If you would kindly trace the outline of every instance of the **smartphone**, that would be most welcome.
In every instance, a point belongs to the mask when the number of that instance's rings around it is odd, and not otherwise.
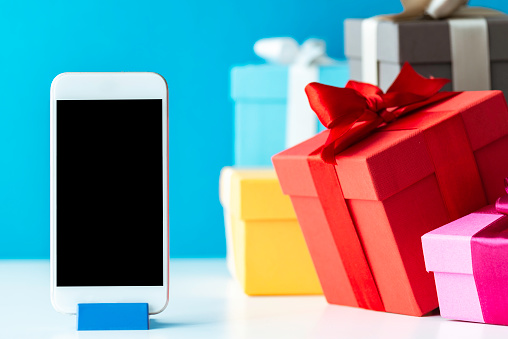
[[[57,76],[51,84],[50,122],[51,248],[50,256],[51,286],[51,301],[56,311],[75,314],[79,303],[148,303],[150,315],[163,311],[168,302],[169,268],[168,158],[168,88],[163,77],[155,73],[126,73],[64,73]]]

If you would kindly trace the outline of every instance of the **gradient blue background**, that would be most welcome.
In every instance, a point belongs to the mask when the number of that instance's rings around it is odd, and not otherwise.
[[[173,257],[221,257],[226,254],[221,207],[218,200],[218,178],[221,167],[232,164],[233,136],[232,103],[229,97],[229,69],[233,65],[259,61],[252,51],[252,45],[259,38],[274,36],[292,36],[301,42],[310,36],[326,39],[331,57],[343,58],[343,20],[348,17],[363,17],[400,11],[401,7],[397,0],[384,1],[374,0],[355,1],[333,0],[259,0],[252,2],[229,0],[206,1],[200,0],[170,1],[89,1],[22,1],[4,2],[0,14],[0,30],[2,34],[0,64],[0,258],[49,258],[49,90],[52,79],[61,72],[76,71],[153,71],[162,74],[168,80],[170,95],[170,185],[171,253]],[[470,3],[508,11],[508,1],[478,0]]]

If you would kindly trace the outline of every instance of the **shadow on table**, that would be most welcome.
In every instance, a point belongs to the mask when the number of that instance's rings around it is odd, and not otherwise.
[[[342,337],[391,339],[430,338],[447,339],[451,338],[474,339],[508,338],[508,327],[442,319],[437,310],[422,317],[415,317],[403,315],[365,310],[358,308],[334,305],[327,305],[318,322],[312,332],[310,336],[322,339]]]
[[[187,323],[167,322],[161,321],[157,319],[150,319],[149,322],[149,328],[152,329],[157,329],[168,328],[179,327],[192,326],[199,325],[199,323],[193,323],[191,322]]]

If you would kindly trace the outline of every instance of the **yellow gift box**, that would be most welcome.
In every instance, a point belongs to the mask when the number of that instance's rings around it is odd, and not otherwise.
[[[226,232],[228,268],[235,279],[239,281],[247,295],[284,295],[323,294],[311,259],[289,198],[282,193],[281,189],[274,170],[270,169],[238,169],[226,166],[221,172],[220,179],[220,198],[224,211]]]

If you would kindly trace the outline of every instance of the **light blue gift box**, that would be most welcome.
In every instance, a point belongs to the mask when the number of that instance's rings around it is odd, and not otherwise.
[[[238,166],[272,166],[271,157],[286,148],[286,110],[288,86],[288,66],[263,64],[265,65],[251,65],[234,67],[231,71],[231,96],[235,103],[234,158],[234,164]],[[349,79],[349,69],[346,62],[338,62],[337,64],[319,67],[319,82],[329,85],[344,87]],[[325,128],[317,121],[319,132]]]

